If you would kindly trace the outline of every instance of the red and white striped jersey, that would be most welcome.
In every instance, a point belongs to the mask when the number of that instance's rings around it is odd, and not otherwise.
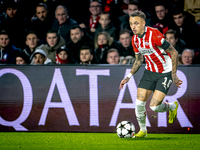
[[[145,58],[146,64],[145,68],[150,71],[160,73],[166,73],[172,71],[172,63],[170,54],[165,51],[162,47],[165,40],[164,37],[160,31],[154,28],[149,27],[145,27],[145,31],[146,33],[141,38],[137,35],[133,35],[132,40],[132,45],[135,52],[135,54],[141,53]]]

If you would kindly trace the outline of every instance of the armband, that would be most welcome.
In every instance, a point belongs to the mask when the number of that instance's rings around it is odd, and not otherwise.
[[[133,76],[132,72],[131,74],[130,72],[127,77],[130,78]]]

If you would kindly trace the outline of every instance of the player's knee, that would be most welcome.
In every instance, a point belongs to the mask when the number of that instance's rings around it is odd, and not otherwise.
[[[151,109],[155,112],[159,112],[160,110],[160,105],[156,106],[150,106]]]

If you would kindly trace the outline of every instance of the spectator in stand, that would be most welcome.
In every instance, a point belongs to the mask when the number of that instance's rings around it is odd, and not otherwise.
[[[185,41],[187,49],[188,48],[190,48],[195,49],[200,48],[199,43],[200,39],[199,34],[200,36],[200,29],[196,23],[190,19],[185,16],[185,12],[184,11],[177,8],[174,8],[173,14],[173,18],[176,25],[174,29],[176,30],[177,34],[177,36],[181,39]]]
[[[40,3],[36,6],[35,11],[35,15],[36,16],[32,17],[30,26],[29,31],[34,31],[37,35],[40,40],[41,43],[46,44],[46,35],[47,31],[51,29],[53,23],[53,19],[55,19],[49,15],[48,9],[46,5],[42,3]]]
[[[100,15],[102,12],[102,1],[100,0],[91,0],[90,3],[89,10],[91,14],[90,16],[86,18],[85,22],[80,24],[80,27],[86,29],[87,32],[93,37],[97,27],[98,27],[100,16]]]
[[[73,25],[77,24],[77,22],[69,17],[68,12],[65,6],[61,5],[57,6],[57,7],[55,11],[55,16],[56,18],[52,27],[52,29],[57,31],[59,35],[61,35],[64,39],[66,43],[69,41],[69,34],[70,30]]]
[[[81,46],[80,53],[80,64],[91,64],[93,61],[93,49],[91,49],[91,48],[87,46],[83,46],[82,48]]]
[[[17,46],[15,47],[23,48],[25,45],[23,41],[24,41],[26,34],[27,27],[27,23],[25,19],[19,14],[18,6],[18,2],[16,2],[13,0],[6,0],[3,5],[5,9],[5,13],[2,13],[0,16],[0,30],[4,30],[8,32],[9,34],[9,38],[13,45]]]
[[[17,65],[21,65],[30,64],[30,58],[23,52],[18,52],[16,55],[16,63]]]
[[[120,49],[119,53],[120,51],[120,56],[126,57],[127,56],[131,56],[135,57],[135,55],[131,42],[132,37],[131,35],[131,31],[127,29],[123,29],[125,30],[120,31],[119,39],[120,43]]]
[[[9,34],[4,30],[0,32],[0,52],[1,50],[0,55],[0,64],[15,64],[16,62],[16,57],[17,51],[21,52],[21,49],[17,48],[13,45],[11,44]]]
[[[58,48],[56,52],[56,64],[66,64],[70,63],[71,59],[70,61],[70,56],[67,48],[65,47],[60,47],[62,48]]]
[[[60,35],[58,35],[57,31],[53,30],[49,30],[47,33],[46,38],[47,44],[46,44],[42,46],[41,47],[41,48],[46,54],[49,59],[51,59],[52,63],[55,63],[56,54],[56,50],[61,47],[65,47],[66,46],[65,41]]]
[[[165,36],[166,41],[168,41],[178,52],[178,54],[182,54],[183,50],[186,48],[186,44],[185,43],[182,39],[178,38],[175,30],[171,29],[170,29],[165,33],[164,37]]]
[[[119,53],[117,49],[112,48],[108,50],[107,53],[107,63],[112,64],[119,64],[120,60],[120,58]]]
[[[194,54],[194,50],[190,49],[185,49],[182,54],[182,64],[185,65],[191,65],[193,62]]]
[[[116,40],[116,30],[112,22],[111,23],[110,13],[108,12],[104,12],[102,13],[101,13],[98,27],[96,28],[95,35],[96,37],[96,34],[100,33],[98,32],[102,32],[104,31],[108,32],[113,39]]]
[[[36,49],[32,55],[31,56],[31,64],[36,65],[51,64],[52,60],[51,62],[51,59],[48,58],[45,52],[41,49]]]
[[[166,41],[168,41],[178,52],[179,62],[177,63],[181,64],[181,55],[184,49],[186,49],[186,45],[184,41],[182,39],[178,38],[175,30],[171,29],[170,29],[165,33],[164,37],[165,36]]]
[[[72,27],[70,31],[70,40],[67,44],[66,46],[69,50],[70,54],[72,58],[73,63],[79,63],[80,61],[79,52],[81,47],[84,46],[88,46],[92,48],[93,49],[94,49],[93,40],[87,33],[83,31],[81,27],[78,25],[76,25]]]
[[[27,34],[26,39],[26,48],[22,51],[27,55],[30,59],[30,57],[35,50],[36,48],[40,48],[42,45],[39,44],[39,40],[35,32],[33,31],[31,31]],[[40,46],[40,47],[37,46],[41,45]]]
[[[110,37],[109,33],[105,32],[99,32],[95,37],[94,45],[95,47],[94,54],[95,60],[96,60],[98,64],[106,64],[107,62],[107,52],[110,48],[114,48],[118,50],[119,52],[119,44],[114,41],[112,37]]]
[[[161,33],[165,34],[165,31],[166,33],[169,29],[173,28],[173,19],[171,15],[169,13],[167,8],[165,4],[161,2],[159,2],[155,4],[155,8],[156,18],[153,22],[155,22],[153,26],[153,27],[158,29]]]
[[[120,31],[124,30],[122,29],[127,29],[131,31],[131,29],[129,23],[129,16],[133,11],[137,11],[138,10],[142,11],[139,5],[139,2],[135,0],[133,0],[129,2],[128,7],[128,14],[126,14],[123,16],[119,17],[120,25]],[[146,26],[152,26],[151,20],[151,16],[148,12],[144,11],[144,12],[146,15]]]

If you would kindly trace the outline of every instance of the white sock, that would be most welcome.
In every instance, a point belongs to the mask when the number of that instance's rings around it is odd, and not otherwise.
[[[146,107],[145,109],[146,102],[141,101],[137,99],[136,100],[136,105],[135,112],[138,123],[140,127],[140,130],[144,132],[148,131],[147,130],[146,125]]]
[[[174,103],[163,102],[166,103],[169,105],[169,110],[174,110],[176,108],[176,104],[173,102]]]
[[[156,112],[165,112],[169,110],[174,110],[176,107],[175,103],[162,102],[160,105],[156,106],[150,106],[151,109]]]

